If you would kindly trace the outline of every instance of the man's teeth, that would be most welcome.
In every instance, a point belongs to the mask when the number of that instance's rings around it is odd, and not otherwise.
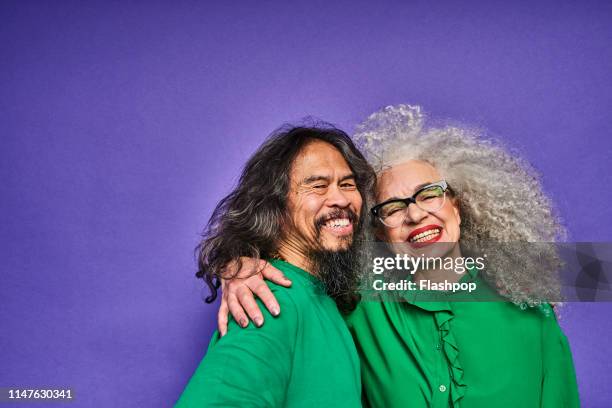
[[[441,230],[439,229],[431,229],[416,235],[415,236],[410,238],[410,242],[425,242],[431,240],[440,234]]]
[[[344,227],[349,226],[350,222],[348,218],[340,218],[336,219],[333,219],[326,222],[324,226],[332,228]]]

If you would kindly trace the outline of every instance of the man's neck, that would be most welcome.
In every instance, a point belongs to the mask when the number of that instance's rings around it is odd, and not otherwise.
[[[304,251],[299,248],[296,244],[289,240],[287,240],[279,245],[278,253],[283,260],[294,265],[307,272],[314,275],[312,271],[312,263],[309,258],[305,255]]]

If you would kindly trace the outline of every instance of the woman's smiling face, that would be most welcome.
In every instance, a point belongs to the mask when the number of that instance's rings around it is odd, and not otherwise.
[[[382,239],[390,243],[405,243],[414,248],[423,248],[435,242],[457,243],[460,237],[460,224],[461,220],[456,200],[447,194],[443,207],[434,212],[428,212],[421,209],[414,204],[410,204],[406,210],[405,219],[403,223],[394,228],[383,226],[378,235]],[[381,173],[378,180],[377,202],[381,203],[393,198],[409,198],[425,185],[444,180],[437,169],[427,162],[415,160],[411,160],[393,166]]]

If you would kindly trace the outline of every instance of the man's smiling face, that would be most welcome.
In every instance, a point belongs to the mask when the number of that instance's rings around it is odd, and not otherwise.
[[[362,198],[356,184],[353,172],[340,152],[330,144],[319,140],[315,140],[305,145],[295,159],[290,171],[290,188],[288,196],[288,205],[292,226],[286,233],[286,240],[304,254],[315,248],[331,251],[347,250],[350,246],[361,214]]]

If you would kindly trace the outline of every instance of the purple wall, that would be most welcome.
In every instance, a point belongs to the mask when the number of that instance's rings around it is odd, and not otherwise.
[[[0,76],[2,263],[0,286],[0,386],[61,386],[75,388],[79,407],[161,407],[173,404],[201,357],[214,326],[215,307],[202,304],[200,283],[194,279],[193,248],[215,202],[230,190],[244,161],[275,126],[312,114],[350,130],[369,113],[385,105],[403,102],[419,103],[435,115],[484,126],[519,150],[544,174],[545,185],[555,199],[575,241],[612,241],[611,189],[607,187],[612,153],[612,2],[525,2],[489,1],[399,2],[376,6],[371,2],[306,2],[290,6],[284,2],[244,2],[230,6],[208,2],[2,2],[0,10]],[[612,356],[607,350],[612,333],[612,304],[568,304],[562,322],[573,348],[583,402],[585,407],[610,407]]]

